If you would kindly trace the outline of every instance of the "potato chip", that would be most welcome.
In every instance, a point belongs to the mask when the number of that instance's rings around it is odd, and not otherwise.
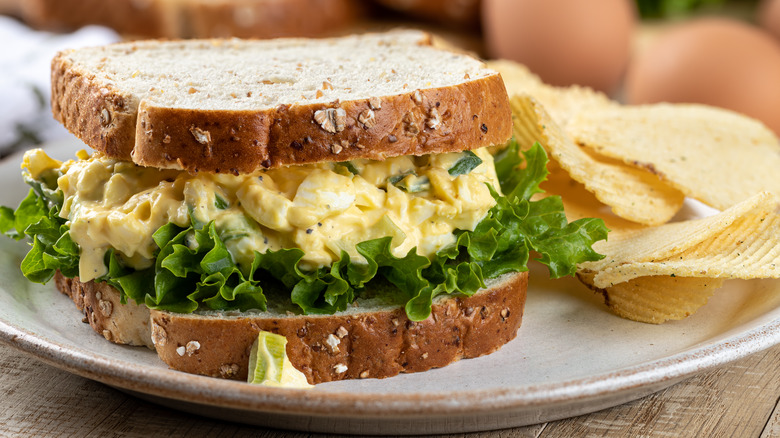
[[[522,94],[527,94],[533,97],[542,104],[559,126],[564,127],[573,116],[585,109],[610,107],[617,104],[604,94],[585,87],[576,86],[564,87],[556,87],[545,84],[525,66],[512,61],[505,60],[487,61],[488,67],[497,71],[501,74],[510,97]]]
[[[722,213],[702,219],[668,224],[652,228],[611,233],[608,242],[600,242],[594,245],[595,250],[607,256],[603,260],[580,264],[579,269],[584,272],[597,272],[593,280],[594,287],[605,288],[640,277],[663,275],[681,277],[732,278],[748,279],[757,278],[780,278],[780,217],[777,213],[778,198],[765,191]]]
[[[610,231],[644,228],[643,225],[622,218],[614,214],[609,207],[599,201],[591,192],[587,191],[584,185],[574,180],[563,170],[559,168],[555,170],[551,170],[546,181],[541,184],[541,188],[545,192],[540,196],[560,196],[563,202],[566,216],[569,222],[584,218],[602,218]]]
[[[513,111],[515,136],[520,144],[530,145],[538,141],[552,158],[575,180],[583,184],[588,191],[593,193],[599,201],[611,207],[613,212],[620,217],[636,222],[648,225],[657,225],[667,222],[682,206],[685,196],[679,191],[667,185],[651,173],[617,163],[612,163],[594,158],[581,150],[548,114],[541,104],[529,95],[517,95],[510,100]]]
[[[594,272],[578,273],[577,277],[590,288],[604,296],[605,304],[618,316],[640,322],[658,324],[671,320],[678,320],[683,319],[691,315],[708,302],[715,290],[722,286],[723,280],[710,278],[687,278],[663,276],[641,277],[605,288],[596,288],[593,283]]]
[[[658,104],[630,107],[595,108],[576,114],[565,128],[576,143],[603,155],[621,160],[627,164],[648,170],[692,198],[719,209],[726,209],[761,191],[769,191],[780,195],[780,144],[773,132],[757,121],[733,112],[701,105]]]

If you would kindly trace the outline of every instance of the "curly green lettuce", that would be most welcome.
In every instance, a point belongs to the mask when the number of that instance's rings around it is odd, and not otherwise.
[[[473,231],[458,230],[456,243],[440,251],[431,259],[418,255],[413,248],[403,258],[392,255],[390,236],[358,243],[355,248],[366,262],[353,262],[345,251],[331,266],[309,271],[301,269],[302,250],[296,248],[256,253],[251,266],[241,268],[235,263],[214,223],[201,223],[193,219],[187,228],[170,223],[157,230],[153,237],[158,247],[154,266],[137,271],[125,265],[112,249],[104,259],[109,272],[98,279],[118,289],[124,304],[129,299],[155,309],[186,313],[200,309],[233,310],[265,309],[267,300],[262,286],[272,280],[290,291],[290,300],[306,314],[330,314],[344,310],[376,282],[390,282],[395,288],[379,288],[386,294],[394,294],[393,300],[405,303],[405,310],[410,320],[421,321],[430,316],[432,300],[440,294],[472,295],[485,285],[485,281],[506,273],[526,271],[531,254],[547,266],[553,278],[575,274],[577,264],[604,258],[592,249],[592,243],[606,238],[608,230],[601,219],[582,219],[568,223],[559,196],[530,201],[548,174],[546,153],[538,143],[523,153],[514,139],[494,158],[503,196],[490,186],[496,204]],[[16,210],[0,206],[0,231],[16,239],[28,236],[33,246],[21,264],[22,273],[32,282],[45,283],[59,270],[67,277],[78,276],[79,247],[71,240],[66,220],[59,217],[63,194],[56,189],[56,177],[25,180],[34,187]],[[469,158],[460,163],[457,172],[467,172],[478,164]]]

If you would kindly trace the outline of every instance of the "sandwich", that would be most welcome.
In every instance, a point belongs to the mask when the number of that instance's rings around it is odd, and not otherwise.
[[[590,246],[607,235],[602,221],[590,218],[567,223],[559,197],[533,199],[546,175],[546,155],[539,145],[522,146],[511,140],[512,122],[507,95],[500,75],[472,57],[435,47],[427,34],[411,30],[327,39],[143,41],[62,52],[52,62],[52,107],[55,118],[93,150],[63,163],[36,149],[25,153],[22,175],[32,188],[17,210],[0,209],[0,230],[15,238],[29,237],[32,247],[20,265],[25,277],[36,282],[53,281],[84,312],[84,321],[110,342],[151,347],[173,370],[239,380],[250,374],[250,357],[259,334],[270,332],[285,338],[286,358],[311,384],[350,378],[378,378],[425,370],[493,352],[516,336],[524,310],[530,257],[547,265],[553,277],[574,274],[577,263],[601,258]]]

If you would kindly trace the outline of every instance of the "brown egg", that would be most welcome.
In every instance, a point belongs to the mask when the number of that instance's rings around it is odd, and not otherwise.
[[[631,38],[636,22],[636,13],[633,0],[483,0],[482,19],[487,49],[491,57],[511,59],[524,64],[549,84],[564,86],[574,84],[589,86],[608,93],[615,91],[621,80],[630,54]]]
[[[626,77],[626,101],[631,104],[662,102],[699,103],[722,107],[743,113],[760,120],[776,132],[780,134],[780,44],[764,31],[742,22],[721,18],[703,18],[680,24],[666,31],[642,53],[631,62]]]
[[[757,18],[762,27],[768,31],[780,40],[780,0],[763,0],[759,6]]]

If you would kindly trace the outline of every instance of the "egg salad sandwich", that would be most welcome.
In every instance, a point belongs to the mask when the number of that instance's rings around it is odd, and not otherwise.
[[[601,220],[566,221],[559,197],[531,201],[546,175],[546,156],[539,146],[521,148],[511,140],[512,122],[507,95],[500,75],[472,57],[435,47],[426,33],[403,31],[328,39],[142,41],[62,52],[52,62],[52,107],[55,118],[93,150],[63,163],[36,149],[25,154],[22,174],[32,188],[17,210],[2,208],[1,231],[18,238],[28,236],[33,246],[20,265],[25,277],[38,283],[51,280],[80,307],[92,328],[111,342],[151,347],[174,370],[240,380],[250,373],[250,355],[259,333],[271,332],[285,338],[287,359],[311,384],[350,378],[377,378],[425,370],[493,352],[516,336],[523,314],[528,279],[527,262],[532,256],[548,266],[553,277],[574,274],[576,263],[601,258],[590,246],[607,235]]]

